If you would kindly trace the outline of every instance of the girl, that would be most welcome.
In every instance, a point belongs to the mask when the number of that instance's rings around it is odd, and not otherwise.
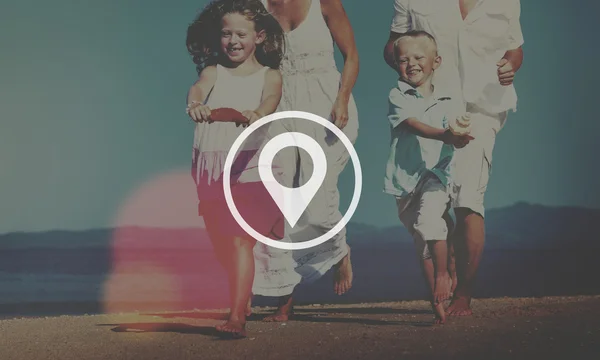
[[[221,333],[237,337],[246,337],[245,325],[246,319],[245,307],[249,300],[254,276],[253,248],[256,242],[236,223],[228,209],[223,192],[223,180],[224,164],[230,147],[244,129],[231,122],[214,122],[210,115],[216,108],[232,108],[242,113],[251,123],[266,115],[274,112],[281,98],[282,79],[279,70],[283,49],[283,32],[276,20],[268,14],[260,0],[218,0],[209,4],[189,27],[187,34],[187,47],[199,72],[199,80],[189,89],[187,114],[197,123],[194,136],[193,167],[192,171],[199,199],[199,213],[204,219],[208,233],[218,258],[227,271],[229,281],[231,306],[229,317],[225,324],[216,327]],[[258,170],[258,151],[264,142],[266,131],[266,126],[256,130],[242,146],[231,168],[231,190],[234,201],[241,215],[256,231],[275,239],[281,239],[283,218],[261,181]]]
[[[286,51],[282,64],[283,82],[283,97],[278,110],[297,110],[310,112],[332,120],[354,143],[358,134],[358,114],[351,92],[358,74],[359,61],[352,29],[340,0],[262,0],[266,8],[278,21],[285,31]],[[316,280],[331,268],[335,267],[334,282],[334,291],[340,295],[348,291],[352,284],[352,272],[350,260],[350,250],[346,242],[346,232],[344,228],[328,241],[316,247],[291,253],[267,247],[261,243],[256,246],[257,271],[253,290],[255,294],[280,297],[280,305],[275,315],[267,318],[266,321],[286,321],[292,310],[292,291],[301,280],[308,282]],[[294,241],[307,241],[326,233],[336,225],[342,218],[339,208],[338,178],[350,157],[343,144],[322,126],[302,119],[292,119],[275,123],[272,129],[284,126],[279,131],[297,131],[309,135],[319,143],[326,154],[328,166],[325,180],[306,211],[305,215],[293,229],[286,229],[286,237]],[[307,153],[292,147],[281,151],[282,164],[287,167],[284,182],[289,186],[301,186],[312,174],[312,162]],[[336,67],[334,56],[334,45],[337,45],[344,58],[343,70],[341,74]]]

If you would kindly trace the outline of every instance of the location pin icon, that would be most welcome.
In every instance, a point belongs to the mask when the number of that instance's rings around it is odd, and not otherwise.
[[[321,146],[312,138],[306,134],[295,132],[288,132],[276,136],[265,144],[260,153],[258,162],[260,178],[269,193],[291,227],[294,227],[308,206],[320,187],[326,177],[327,169],[327,162],[325,154]],[[313,172],[309,180],[303,185],[296,188],[292,188],[282,185],[275,179],[272,169],[272,164],[276,154],[284,148],[293,146],[304,149],[311,156],[313,163]]]

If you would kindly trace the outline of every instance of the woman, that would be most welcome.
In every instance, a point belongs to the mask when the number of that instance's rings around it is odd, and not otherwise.
[[[285,52],[281,68],[283,79],[283,95],[277,111],[293,110],[309,112],[331,120],[354,142],[358,134],[358,120],[357,109],[351,93],[358,74],[359,62],[352,29],[340,0],[262,0],[266,8],[279,22],[285,33]],[[335,267],[334,291],[340,295],[348,291],[352,284],[352,271],[350,259],[350,250],[346,243],[346,230],[344,229],[326,242],[316,247],[292,252],[269,247],[261,243],[255,247],[256,273],[253,290],[254,294],[279,297],[279,308],[273,316],[267,317],[266,321],[286,321],[292,313],[292,294],[295,287],[301,281],[310,282],[319,278],[331,268]],[[322,185],[298,223],[293,229],[286,229],[286,240],[295,242],[311,240],[326,233],[336,225],[342,218],[339,208],[338,178],[349,159],[348,151],[338,138],[322,126],[304,119],[288,119],[277,122],[281,132],[297,131],[309,135],[321,145],[327,158],[327,175]],[[312,160],[308,154],[296,147],[288,147],[278,154],[287,168],[285,186],[296,187],[304,184],[312,175]],[[334,58],[334,43],[338,46],[344,58],[344,65],[342,74],[337,70]]]

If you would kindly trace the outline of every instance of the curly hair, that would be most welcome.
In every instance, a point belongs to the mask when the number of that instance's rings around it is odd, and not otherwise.
[[[256,47],[256,58],[262,65],[275,69],[279,69],[284,50],[284,32],[276,19],[270,15],[260,0],[215,0],[208,4],[188,28],[186,42],[187,48],[195,63],[198,74],[206,67],[216,64],[222,57],[220,44],[221,28],[221,20],[226,14],[236,13],[244,16],[250,21],[254,22],[256,32],[265,30],[265,40]]]

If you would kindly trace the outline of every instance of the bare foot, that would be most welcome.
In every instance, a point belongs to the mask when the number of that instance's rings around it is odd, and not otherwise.
[[[440,303],[436,304],[432,303],[432,308],[435,315],[434,322],[434,324],[444,324],[446,320],[446,316],[443,305],[444,304]]]
[[[434,299],[433,299],[435,304],[439,304],[451,298],[451,294],[452,280],[447,272],[443,275],[435,277],[435,286],[433,295]]]
[[[291,316],[291,313],[282,313],[278,310],[275,314],[267,316],[262,320],[265,322],[284,322],[288,321]]]
[[[246,318],[247,317],[251,315],[252,315],[252,299],[251,296],[248,300],[245,311]]]
[[[293,306],[292,302],[293,300],[291,296],[287,297],[288,296],[280,298],[279,307],[273,315],[266,316],[262,321],[269,322],[286,322],[292,317],[293,313]]]
[[[224,324],[216,326],[216,330],[221,333],[219,334],[224,337],[236,339],[245,338],[247,335],[245,327],[245,320],[240,320],[234,317],[230,317]]]
[[[292,308],[279,307],[273,315],[266,316],[263,320],[263,321],[268,322],[285,322],[289,320],[292,316],[293,312]]]
[[[445,310],[449,316],[468,316],[472,315],[472,310],[470,306],[471,298],[463,296],[455,296],[452,300],[451,305]]]
[[[350,256],[350,248],[348,248],[348,252],[346,256],[339,261],[335,266],[334,281],[334,292],[339,295],[346,293],[352,286],[353,274]]]

